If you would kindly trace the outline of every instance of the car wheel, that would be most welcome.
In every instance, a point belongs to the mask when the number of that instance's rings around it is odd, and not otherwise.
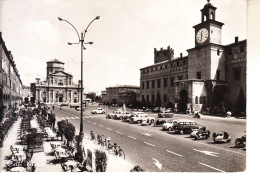
[[[105,114],[104,110],[102,113],[103,114]]]
[[[170,128],[169,126],[168,131],[172,131],[171,126]]]
[[[139,124],[141,124],[141,121],[139,120],[136,122]]]
[[[182,134],[184,133],[183,130],[180,130],[179,133]]]
[[[154,120],[152,118],[151,123],[154,123]]]

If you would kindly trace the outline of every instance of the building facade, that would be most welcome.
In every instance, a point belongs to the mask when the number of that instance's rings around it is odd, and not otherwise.
[[[106,97],[105,95],[106,104],[117,104],[122,105],[125,103],[126,105],[133,104],[133,102],[134,102],[139,99],[140,93],[140,88],[139,86],[127,85],[115,85],[117,86],[107,87],[106,90]]]
[[[73,83],[73,77],[72,75],[65,72],[64,71],[64,63],[56,59],[52,60],[47,62],[46,79],[47,80],[41,80],[40,78],[36,78],[36,82],[35,83],[31,83],[31,92],[33,97],[31,99],[36,101],[34,102],[38,103],[39,102],[50,103],[54,104],[59,102],[60,103],[76,103],[80,101],[81,94],[80,93],[80,80],[77,85]]]
[[[106,90],[102,91],[101,92],[101,103],[106,104],[107,103],[106,94]]]
[[[239,41],[237,36],[233,44],[225,45],[221,45],[221,32],[223,23],[216,21],[216,8],[209,1],[201,11],[201,23],[194,26],[195,32],[194,38],[195,42],[195,47],[187,50],[189,56],[182,56],[182,54],[178,57],[174,58],[174,50],[169,47],[166,49],[161,48],[160,50],[154,49],[154,64],[140,69],[140,101],[153,106],[174,107],[177,112],[185,112],[193,110],[217,113],[223,113],[228,110],[238,112],[245,112],[246,94],[246,56],[247,44],[246,40]]]
[[[23,98],[23,87],[21,79],[19,74],[13,57],[10,50],[9,52],[2,37],[2,33],[0,31],[0,117],[2,113],[3,114],[4,110],[8,110],[10,108],[15,107],[15,105],[21,103]]]

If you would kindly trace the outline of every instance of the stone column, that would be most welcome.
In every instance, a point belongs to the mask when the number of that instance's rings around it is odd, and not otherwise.
[[[42,92],[39,88],[39,100],[41,103],[42,99]]]
[[[53,103],[56,103],[56,92],[57,91],[53,90]]]
[[[36,89],[36,91],[35,98],[36,96],[35,101],[38,102],[38,98],[39,100],[38,95],[38,89]]]
[[[71,103],[73,103],[74,98],[73,97],[73,90],[71,90],[71,101],[70,99]]]

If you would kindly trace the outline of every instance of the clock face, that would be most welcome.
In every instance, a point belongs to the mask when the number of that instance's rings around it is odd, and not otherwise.
[[[196,40],[198,43],[202,43],[206,41],[208,37],[208,30],[205,28],[203,28],[199,30],[196,35]]]

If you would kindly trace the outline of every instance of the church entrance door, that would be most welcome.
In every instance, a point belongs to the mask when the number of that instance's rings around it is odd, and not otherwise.
[[[59,98],[59,102],[63,102],[63,97],[61,95]]]
[[[188,92],[185,90],[181,90],[179,96],[179,109],[178,107],[179,111],[179,112],[186,113],[188,100]]]

